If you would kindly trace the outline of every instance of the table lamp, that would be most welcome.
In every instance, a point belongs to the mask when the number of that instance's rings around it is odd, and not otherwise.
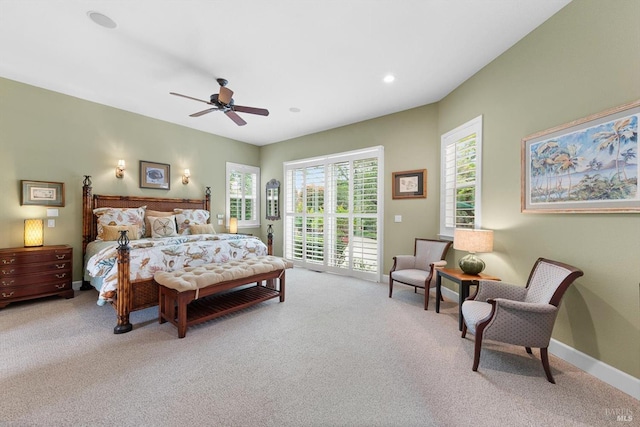
[[[465,273],[471,275],[477,275],[485,269],[485,262],[475,255],[476,252],[492,252],[493,248],[493,230],[465,229],[456,229],[454,233],[454,249],[470,252],[459,260],[459,267]]]
[[[238,219],[234,217],[231,217],[229,221],[229,233],[234,234],[236,234],[238,229]]]
[[[24,247],[34,247],[43,246],[44,222],[42,219],[26,219],[24,222]]]

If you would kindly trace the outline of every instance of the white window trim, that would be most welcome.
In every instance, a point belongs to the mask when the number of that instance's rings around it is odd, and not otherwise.
[[[238,219],[238,229],[243,228],[253,228],[260,227],[261,210],[260,199],[261,192],[260,175],[260,168],[258,167],[241,164],[226,162],[226,186],[225,190],[226,198],[226,220],[227,228],[230,221],[230,207],[231,207],[229,190],[230,186],[230,174],[235,171],[243,173],[255,174],[256,189],[254,213],[255,211],[255,219],[251,220],[242,220]]]
[[[446,214],[445,210],[446,206],[446,148],[471,134],[476,133],[476,173],[475,196],[475,215],[474,228],[481,228],[481,216],[482,210],[481,206],[482,170],[482,154],[483,116],[481,115],[446,133],[441,136],[441,171],[440,194],[440,231],[439,235],[441,239],[453,240],[453,236],[455,227],[446,227]]]
[[[283,174],[284,178],[283,189],[283,193],[285,200],[290,190],[288,185],[287,174],[290,169],[303,168],[319,165],[326,165],[339,161],[346,161],[359,160],[368,157],[376,157],[378,160],[378,170],[377,197],[379,201],[384,200],[384,146],[374,146],[368,148],[297,160],[285,162],[283,164]],[[381,282],[384,274],[383,270],[384,254],[384,203],[378,203],[377,223],[378,237],[378,257],[377,259],[378,271],[375,275],[367,272],[358,272],[351,268],[347,272],[342,269],[333,269],[327,266],[327,261],[325,260],[324,264],[308,264],[295,260],[292,262],[296,265],[322,271],[330,271],[338,274],[347,275],[354,277]],[[297,214],[288,210],[286,200],[283,203],[283,218],[286,224],[287,218]],[[285,243],[287,230],[283,230],[285,236],[283,239],[283,252],[286,252]],[[349,259],[353,259],[353,249],[351,246],[349,254]],[[350,213],[348,216],[351,223],[354,214]],[[352,179],[349,184],[352,185]]]

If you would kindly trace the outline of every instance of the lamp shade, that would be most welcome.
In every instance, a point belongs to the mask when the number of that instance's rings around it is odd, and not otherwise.
[[[474,254],[477,252],[493,252],[493,230],[456,229],[454,232],[454,249],[470,252],[459,260],[460,269],[465,273],[471,275],[478,275],[485,269],[485,263]]]
[[[233,217],[231,217],[229,221],[229,232],[233,234],[236,234],[238,229],[238,222],[237,218]]]
[[[461,250],[473,253],[493,252],[493,230],[463,229],[456,229],[454,233],[454,249]]]
[[[43,246],[44,222],[42,219],[28,219],[24,221],[24,247],[32,247]]]

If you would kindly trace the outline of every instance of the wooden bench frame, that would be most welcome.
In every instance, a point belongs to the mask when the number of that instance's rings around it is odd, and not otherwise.
[[[285,302],[285,268],[269,272],[222,282],[200,288],[196,300],[196,290],[180,291],[159,284],[159,323],[170,322],[178,328],[178,338],[184,338],[188,327],[246,308],[267,300],[278,297],[280,302]],[[256,285],[229,292],[221,293],[244,285],[249,285],[255,281]],[[267,286],[262,285],[263,281],[267,281]],[[278,278],[279,286],[274,285]]]

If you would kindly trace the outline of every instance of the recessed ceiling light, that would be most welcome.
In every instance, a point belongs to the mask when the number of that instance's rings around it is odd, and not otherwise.
[[[289,108],[289,111],[294,113],[298,113],[301,112],[301,109],[297,107],[293,107]]]
[[[101,13],[94,11],[90,11],[86,13],[90,19],[95,23],[101,26],[106,28],[113,29],[117,27],[117,25],[112,19],[105,15]]]
[[[394,81],[396,77],[390,74],[388,75],[386,75],[383,80],[386,83],[390,83]]]

